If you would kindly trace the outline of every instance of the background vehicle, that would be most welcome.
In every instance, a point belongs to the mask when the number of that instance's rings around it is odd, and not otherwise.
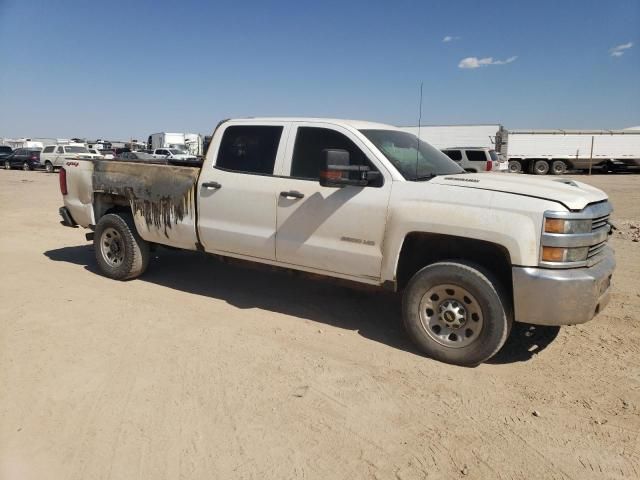
[[[148,138],[148,148],[151,150],[162,148],[170,148],[183,150],[187,150],[185,142],[185,135],[182,133],[175,133],[162,132],[151,134]]]
[[[496,137],[499,131],[503,127],[499,124],[484,124],[480,125],[421,125],[419,129],[417,126],[400,127],[402,130],[414,134],[435,147],[442,150],[454,145],[472,145],[491,149],[500,150],[496,145]]]
[[[184,151],[179,149],[167,148],[154,149],[152,156],[153,155],[156,158],[162,158],[167,160],[169,164],[180,165],[197,165],[202,162],[194,155],[189,154]]]
[[[2,160],[5,169],[17,168],[21,168],[24,170],[33,170],[41,166],[40,159],[41,151],[37,148],[20,148],[15,150],[9,155]]]
[[[115,157],[115,153],[113,150],[103,149],[101,150],[97,150],[99,154],[103,156],[104,159],[114,159]]]
[[[0,145],[0,160],[6,157],[12,153],[13,151],[13,149],[9,146],[4,145]]]
[[[125,280],[143,274],[150,260],[150,245],[157,244],[298,270],[403,291],[403,320],[410,337],[427,355],[454,364],[475,365],[493,356],[503,346],[514,320],[541,325],[561,325],[588,322],[608,304],[615,259],[607,244],[611,206],[604,192],[588,185],[506,175],[467,173],[440,151],[408,133],[391,126],[369,122],[305,118],[255,118],[223,121],[215,131],[203,168],[111,161],[67,161],[59,176],[64,205],[60,210],[64,225],[93,228],[94,253],[101,271],[111,278]]]
[[[466,172],[471,172],[507,171],[507,162],[504,160],[500,160],[498,156],[494,150],[488,148],[478,147],[453,147],[442,150],[446,155],[460,165]]]
[[[591,167],[595,169],[610,171],[640,167],[640,131],[630,129],[618,130],[512,130],[500,129],[498,141],[501,153],[509,159],[509,171],[516,173],[522,172],[543,175],[549,173],[556,175],[563,174],[567,169],[587,170]]]
[[[165,158],[159,158],[154,155],[150,154],[146,152],[124,152],[114,158],[117,160],[126,161],[136,161],[156,163],[162,164],[166,164],[167,162]]]
[[[95,155],[99,156],[100,158],[104,158],[104,157],[101,151],[97,149],[93,148],[87,148],[88,152]]]
[[[40,158],[40,160],[47,172],[51,173],[56,168],[61,166],[65,159],[75,159],[79,158],[92,159],[99,159],[103,157],[99,154],[90,153],[88,149],[83,145],[79,144],[69,144],[67,145],[47,145],[42,151]]]

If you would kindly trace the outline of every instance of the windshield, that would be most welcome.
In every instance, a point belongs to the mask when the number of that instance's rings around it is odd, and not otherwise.
[[[414,135],[406,132],[391,130],[367,130],[360,130],[386,157],[398,170],[405,179],[413,181],[427,179],[437,175],[444,175],[466,173],[463,169],[443,153],[427,143],[420,140]]]
[[[68,153],[89,153],[89,152],[85,147],[75,146],[67,146],[69,147],[65,147],[65,152]]]

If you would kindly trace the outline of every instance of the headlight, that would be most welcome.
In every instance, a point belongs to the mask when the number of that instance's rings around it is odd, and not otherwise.
[[[589,247],[568,248],[543,246],[542,249],[542,260],[546,262],[578,262],[586,260],[589,252]]]
[[[592,220],[588,219],[584,220],[568,219],[546,218],[544,225],[544,233],[569,234],[573,234],[590,233],[592,229]]]

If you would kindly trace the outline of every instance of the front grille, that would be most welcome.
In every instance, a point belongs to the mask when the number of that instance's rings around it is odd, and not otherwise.
[[[602,228],[608,225],[609,215],[605,215],[593,219],[592,222],[592,231]]]
[[[589,259],[598,255],[605,247],[607,242],[606,240],[604,241],[589,247],[587,258]]]

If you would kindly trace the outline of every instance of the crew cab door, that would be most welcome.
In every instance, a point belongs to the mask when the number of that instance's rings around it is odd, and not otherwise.
[[[280,262],[349,276],[379,279],[381,274],[382,248],[388,204],[391,190],[391,177],[357,136],[345,128],[329,124],[300,123],[292,127],[284,170],[288,176],[277,199],[276,259]],[[340,149],[349,151],[351,164],[366,165],[372,170],[380,172],[380,179],[365,186],[344,186],[340,188],[320,186],[319,179],[324,149]]]
[[[199,182],[198,199],[198,225],[200,240],[206,251],[275,261],[276,215],[276,204],[279,192],[283,189],[284,179],[274,175],[281,167],[288,128],[284,123],[267,123],[261,124],[250,124],[234,123],[224,124],[217,129],[212,140],[212,145],[218,145],[217,151],[210,151],[208,155],[214,155],[213,166],[207,161],[203,167]]]

